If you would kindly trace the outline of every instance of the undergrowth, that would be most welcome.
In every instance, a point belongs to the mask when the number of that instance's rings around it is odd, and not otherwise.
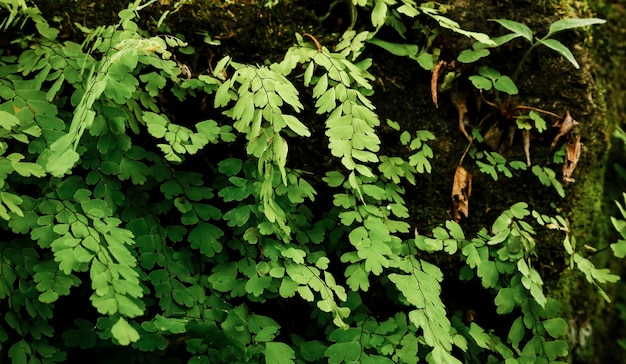
[[[401,35],[424,18],[478,42],[468,54],[487,56],[490,48],[503,45],[503,39],[464,30],[433,3],[416,4],[411,1],[352,1],[353,14],[368,14],[367,31],[347,30],[334,50],[322,45],[310,34],[295,34],[295,43],[279,62],[264,65],[246,64],[225,56],[204,73],[192,74],[174,55],[195,52],[182,38],[167,34],[149,35],[136,22],[146,4],[136,1],[120,12],[118,24],[93,28],[77,25],[84,34],[82,43],[59,39],[59,32],[32,4],[2,0],[3,30],[17,33],[21,25],[36,27],[11,43],[20,53],[4,52],[0,58],[0,215],[6,236],[0,244],[0,301],[5,313],[0,328],[1,352],[15,363],[60,363],[85,353],[106,360],[133,362],[245,363],[366,363],[557,362],[568,355],[567,322],[559,313],[560,303],[545,294],[536,259],[537,230],[558,230],[568,262],[603,294],[599,284],[618,280],[607,269],[597,268],[581,254],[566,218],[531,209],[524,200],[513,204],[477,233],[469,237],[460,220],[469,213],[463,205],[471,196],[471,177],[459,177],[456,206],[459,219],[446,221],[425,235],[407,223],[411,213],[406,204],[407,189],[432,170],[433,149],[428,144],[437,138],[437,130],[410,130],[396,120],[385,120],[410,155],[382,155],[378,130],[382,123],[370,98],[374,90],[371,60],[361,56],[365,47],[381,47],[433,71],[439,61],[437,51],[421,45],[393,43],[375,37],[388,24]],[[448,309],[442,298],[443,271],[428,258],[439,251],[461,261],[460,280],[477,280],[492,296],[497,311],[510,322],[504,335]],[[301,116],[305,109],[321,120],[327,142],[328,170],[313,173],[290,158],[290,149],[313,135]],[[514,79],[481,67],[473,82],[501,111],[508,107],[492,89],[513,95]],[[493,180],[531,166],[519,161],[508,161],[496,151],[471,150],[470,155]],[[163,97],[182,104],[188,99],[206,99],[209,117],[203,120],[180,120],[162,104]],[[513,32],[506,42],[521,36],[531,42],[531,49],[543,43],[576,64],[573,56],[545,37],[533,43],[532,32],[511,21],[497,20]],[[536,164],[531,170],[561,197],[566,194],[554,170]],[[509,116],[518,129],[545,129],[545,121],[536,113]],[[558,31],[601,22],[596,20],[570,20],[557,24]],[[468,144],[483,137],[476,128]],[[623,258],[622,241],[614,252]],[[614,220],[621,231],[625,222]]]

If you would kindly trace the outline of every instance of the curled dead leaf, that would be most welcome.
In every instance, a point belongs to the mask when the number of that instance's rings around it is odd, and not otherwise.
[[[441,60],[434,66],[431,78],[431,92],[432,100],[436,107],[438,108],[438,81],[441,71],[447,64],[445,61]]]
[[[566,147],[566,157],[563,166],[563,181],[567,183],[571,182],[575,182],[575,179],[571,177],[573,172],[577,165],[580,157],[581,151],[581,145],[580,141],[581,137],[578,135],[569,137]]]
[[[467,105],[467,96],[465,92],[460,91],[456,90],[452,90],[450,96],[451,94],[451,100],[456,109],[458,113],[458,125],[459,129],[470,143],[474,140],[465,129],[465,124],[469,122],[468,110]]]
[[[455,221],[459,222],[462,216],[468,217],[469,213],[469,198],[471,195],[471,191],[472,175],[461,166],[457,166],[454,178],[452,192],[452,202],[453,214]]]
[[[568,111],[566,111],[563,121],[557,122],[554,126],[559,128],[559,132],[555,137],[551,144],[551,148],[554,148],[559,140],[575,126],[579,125],[579,122],[573,119]]]

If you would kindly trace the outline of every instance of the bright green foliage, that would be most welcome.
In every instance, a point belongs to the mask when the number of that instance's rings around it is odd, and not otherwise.
[[[545,186],[553,186],[557,192],[561,197],[565,197],[565,192],[561,183],[556,177],[556,173],[548,167],[543,167],[535,165],[531,169],[533,173],[538,177],[541,183]]]
[[[20,56],[0,53],[0,216],[5,235],[0,245],[0,301],[6,308],[0,328],[0,344],[5,359],[19,364],[64,362],[80,352],[100,361],[98,354],[120,352],[125,362],[246,363],[460,363],[482,358],[509,363],[553,362],[567,354],[567,322],[558,315],[559,304],[546,294],[536,263],[537,227],[564,231],[564,247],[571,262],[595,286],[618,279],[580,254],[565,219],[532,212],[524,201],[513,205],[470,239],[459,222],[450,221],[410,240],[412,218],[404,193],[433,171],[435,133],[388,120],[403,149],[401,155],[382,155],[380,120],[371,98],[377,77],[369,71],[373,60],[360,58],[366,47],[378,47],[415,60],[426,69],[432,69],[437,55],[427,45],[397,44],[375,38],[378,29],[389,24],[402,35],[421,17],[433,19],[439,26],[478,40],[478,54],[521,35],[532,42],[532,33],[514,22],[498,21],[515,35],[491,40],[486,34],[467,31],[443,15],[445,6],[404,0],[351,1],[354,17],[358,6],[375,29],[345,32],[334,51],[296,35],[296,42],[278,62],[255,65],[239,63],[227,56],[218,61],[210,74],[190,75],[174,55],[194,53],[194,48],[178,38],[164,33],[154,37],[137,23],[145,4],[138,0],[119,12],[118,24],[93,28],[76,25],[85,35],[81,44],[57,39],[59,33],[36,9],[18,1],[0,1],[0,7],[10,14],[0,25],[6,32],[25,21],[38,32],[14,39]],[[441,295],[445,275],[429,253],[442,251],[461,260],[460,280],[476,279],[493,298],[498,314],[509,315],[511,327],[503,338],[449,310]],[[289,156],[298,144],[313,140],[326,140],[327,170],[312,172]],[[497,180],[527,166],[494,152],[484,152],[485,159],[477,158],[479,169]],[[511,79],[485,66],[472,81],[479,88],[517,94]],[[176,112],[160,101],[166,92],[172,103],[203,99],[211,111],[201,116]],[[589,20],[555,22],[541,43],[566,55],[549,37],[559,31],[600,22]],[[563,189],[551,169],[535,166],[532,172],[563,196]],[[540,132],[547,124],[533,111],[519,122],[532,122]],[[155,22],[163,26],[166,15],[179,9],[185,0],[177,2]],[[612,246],[617,256],[624,257],[623,240]],[[426,34],[431,44],[439,32],[433,29]],[[613,220],[622,235],[626,222]],[[206,44],[218,44],[205,33]]]
[[[467,240],[460,227],[456,222],[448,221],[445,228],[440,227],[433,230],[433,239],[418,235],[415,240],[418,248],[428,251],[444,250],[450,254],[460,252],[467,265],[461,272],[461,279],[470,279],[476,275],[480,279],[484,288],[494,289],[498,292],[494,300],[498,314],[510,314],[518,307],[522,314],[512,323],[507,339],[513,350],[504,349],[497,339],[483,333],[474,322],[469,329],[461,327],[463,323],[455,322],[455,328],[462,333],[466,332],[478,346],[492,351],[501,355],[503,359],[519,362],[535,362],[539,360],[553,361],[560,357],[567,355],[568,345],[563,339],[567,331],[568,326],[565,320],[557,316],[559,308],[558,302],[545,296],[543,292],[543,281],[536,269],[531,266],[535,252],[535,229],[524,219],[532,215],[525,202],[515,204],[496,219],[491,228],[491,233],[481,230],[473,240]],[[551,224],[548,228],[554,228],[564,221],[561,217],[549,217],[533,211],[532,216],[540,220],[542,225]]]
[[[593,262],[582,255],[577,251],[575,236],[571,235],[569,223],[560,216],[552,217],[533,212],[533,217],[535,217],[538,223],[552,229],[563,231],[567,234],[564,239],[563,243],[565,250],[569,256],[570,268],[577,268],[585,277],[587,281],[595,286],[599,293],[607,302],[611,301],[599,284],[610,282],[610,283],[617,282],[620,277],[611,273],[609,269],[603,268],[597,268]],[[621,240],[611,246],[614,250],[615,256],[620,257],[620,250],[616,247],[619,247]],[[620,226],[619,220],[612,218],[616,226]]]
[[[473,39],[482,44],[497,45],[489,36],[483,33],[469,31],[461,27],[459,23],[443,15],[447,10],[449,6],[433,2],[425,2],[418,5],[414,1],[408,0],[395,1],[383,0],[368,1],[364,0],[353,0],[351,9],[352,25],[356,20],[357,13],[356,6],[363,7],[371,14],[370,19],[376,31],[359,33],[367,42],[382,48],[396,56],[405,56],[416,61],[422,67],[427,70],[432,70],[436,61],[436,55],[428,51],[429,47],[424,45],[392,43],[375,37],[378,30],[385,25],[391,26],[404,39],[408,27],[412,24],[417,27],[424,27],[418,18],[429,18],[435,21],[442,29],[446,29]],[[429,46],[439,35],[440,30],[427,28]],[[353,30],[349,29],[347,33]]]
[[[501,173],[508,178],[514,177],[510,169],[519,170],[526,170],[527,167],[525,163],[520,161],[510,161],[507,166],[506,160],[500,153],[486,151],[481,154],[485,155],[486,163],[477,158],[475,158],[477,164],[481,172],[488,174],[496,181],[498,180],[499,173]]]
[[[618,231],[622,238],[618,242],[611,244],[611,248],[617,258],[622,258],[626,257],[626,220],[622,220],[626,217],[626,211],[623,205],[618,202],[616,202],[618,208],[622,216],[622,219],[616,219],[618,218],[613,217],[611,218],[614,228]],[[624,198],[626,202],[626,195],[623,195]]]
[[[417,152],[411,155],[407,161],[399,157],[380,156],[381,163],[378,168],[385,178],[399,184],[402,178],[404,178],[413,185],[415,184],[415,173],[429,173],[433,170],[429,160],[434,156],[432,149],[424,142],[435,139],[435,137],[431,132],[424,130],[417,130],[415,138],[411,139],[411,134],[407,131],[402,132],[400,136],[400,143],[408,147],[409,150]],[[388,119],[388,122],[394,123]]]
[[[519,130],[531,130],[533,127],[540,133],[547,129],[547,124],[545,120],[541,116],[539,113],[533,110],[529,112],[528,116],[520,116],[516,118],[516,124]]]
[[[492,89],[492,87],[499,91],[505,92],[510,95],[515,95],[519,92],[515,84],[511,78],[505,75],[501,75],[497,70],[484,66],[479,69],[479,74],[468,77],[476,89],[488,91]]]
[[[458,60],[465,63],[471,63],[490,54],[489,48],[500,46],[507,42],[520,37],[527,40],[531,45],[523,57],[520,66],[534,48],[540,45],[543,45],[553,50],[565,58],[577,68],[580,66],[569,49],[559,41],[551,38],[555,34],[565,30],[578,28],[596,24],[604,24],[606,20],[594,18],[583,18],[575,19],[563,19],[556,21],[550,25],[548,32],[543,38],[535,38],[531,29],[524,24],[512,20],[504,19],[491,19],[495,22],[512,32],[506,35],[492,39],[493,43],[486,43],[481,41],[477,42],[473,45],[471,50],[465,50],[459,56]],[[519,72],[519,66],[515,73],[514,80]]]

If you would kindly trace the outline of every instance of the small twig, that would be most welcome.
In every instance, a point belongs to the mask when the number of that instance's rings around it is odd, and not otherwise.
[[[492,116],[491,112],[490,114],[488,114],[479,122],[478,127],[481,127],[484,122]]]
[[[312,39],[316,46],[319,53],[323,52],[322,51],[322,47],[318,40],[312,35],[308,33],[304,33],[303,36],[310,37],[308,38]]]
[[[463,162],[465,157],[467,154],[472,144],[474,139],[472,139],[468,144],[460,160],[459,161],[458,166],[461,166]]]
[[[560,119],[564,116],[560,115],[558,115],[552,112],[541,109],[535,107],[522,105],[521,105],[514,107],[514,110],[521,109],[530,110],[546,114]]]
[[[487,100],[484,96],[484,95],[481,89],[480,91],[481,99],[487,104],[492,107],[496,109],[497,109],[501,108],[496,104]]]

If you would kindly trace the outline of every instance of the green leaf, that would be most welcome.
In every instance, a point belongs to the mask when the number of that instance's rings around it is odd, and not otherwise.
[[[324,357],[324,353],[328,347],[320,341],[316,340],[314,341],[310,341],[299,343],[300,353],[304,359],[310,362],[318,361]]]
[[[492,21],[496,22],[511,31],[520,36],[521,36],[531,42],[532,42],[533,38],[532,30],[524,24],[514,21],[506,19],[489,19]]]
[[[383,25],[387,16],[387,7],[386,0],[374,0],[375,4],[371,12],[371,19],[373,27],[379,27]]]
[[[471,75],[473,76],[469,76],[469,79],[476,88],[480,90],[480,89],[488,91],[492,88],[493,84],[491,80],[485,77],[478,75]]]
[[[610,246],[614,254],[617,258],[622,258],[626,257],[626,240],[621,239],[616,242],[617,243],[612,243]]]
[[[216,92],[214,102],[214,107],[217,108],[226,106],[234,97],[230,93],[230,82],[226,81],[219,86]]]
[[[488,45],[480,44],[480,42],[478,47],[475,43],[474,48],[479,49],[483,47],[498,47],[520,36],[520,35],[515,33],[512,33],[501,36],[492,39],[494,43],[493,45]]]
[[[513,288],[504,287],[499,290],[497,295],[494,301],[497,307],[496,311],[499,314],[506,314],[512,312],[516,304],[514,296],[514,292]]]
[[[494,81],[500,77],[501,77],[501,73],[495,69],[494,69],[490,67],[484,66],[479,68],[479,74],[493,81]]]
[[[463,231],[461,227],[457,222],[451,220],[447,220],[449,221],[446,221],[446,228],[450,231],[450,235],[455,239],[460,240],[465,240],[465,237]]]
[[[323,113],[332,111],[336,106],[335,89],[336,88],[332,87],[327,90],[321,96],[317,101],[315,105],[318,114],[323,114]]]
[[[295,117],[291,115],[283,115],[283,119],[286,123],[289,128],[297,134],[301,136],[309,137],[311,134],[307,127]]]
[[[124,318],[120,317],[116,323],[111,327],[111,334],[121,345],[126,346],[134,342],[138,341],[140,337],[138,333]]]
[[[118,13],[118,17],[123,20],[130,20],[136,17],[135,12],[129,9],[123,9]]]
[[[497,90],[505,92],[511,95],[515,95],[519,92],[517,87],[511,78],[507,76],[504,75],[499,77],[492,83]]]
[[[457,22],[436,13],[431,10],[425,11],[425,13],[437,21],[439,25],[443,27],[451,30],[462,35],[473,38],[484,44],[494,45],[495,43],[491,40],[489,36],[483,33],[468,31],[461,28]],[[426,7],[419,8],[423,11],[427,9]]]
[[[328,74],[324,73],[319,79],[317,83],[313,89],[313,93],[312,94],[314,98],[319,98],[327,91],[328,87]]]
[[[545,37],[542,39],[546,39],[558,32],[565,30],[597,24],[602,24],[606,23],[606,20],[597,18],[571,18],[569,19],[562,19],[555,22],[550,25],[549,30]]]
[[[186,325],[186,319],[171,318],[159,315],[156,315],[153,321],[155,326],[159,331],[164,332],[171,334],[181,334],[187,332]]]
[[[527,168],[527,166],[526,162],[518,161],[511,161],[510,163],[509,161],[509,166],[515,170],[526,170]]]
[[[469,333],[479,347],[486,349],[491,349],[491,338],[489,334],[485,333],[483,329],[475,323],[471,321]]]
[[[44,37],[52,40],[56,39],[60,31],[58,29],[50,27],[47,23],[48,22],[36,22],[35,25],[37,29],[38,32]]]
[[[409,132],[407,131],[403,131],[400,136],[400,141],[402,145],[407,145],[411,139],[411,136]]]
[[[413,5],[406,3],[404,3],[404,4],[396,9],[400,13],[412,18],[420,14],[420,13]]]
[[[548,186],[553,186],[561,198],[565,197],[565,192],[562,185],[556,178],[556,173],[551,169],[547,167],[541,167],[536,165],[532,167],[532,171],[539,179],[543,185]]]
[[[388,126],[397,131],[400,131],[400,127],[401,128],[399,123],[390,119],[387,119],[386,122]]]
[[[514,348],[518,348],[520,343],[523,338],[525,334],[525,328],[522,315],[515,320],[510,329],[508,335],[508,341]]]
[[[348,266],[345,271],[345,275],[347,278],[346,282],[351,290],[354,291],[363,290],[361,291],[367,292],[370,285],[368,275],[369,274],[364,268],[364,263],[356,263]]]
[[[350,341],[352,342],[345,342],[335,343],[330,346],[325,352],[325,356],[328,357],[328,363],[330,364],[351,363],[357,361],[361,355],[361,345],[357,342]]]
[[[13,213],[21,217],[24,217],[23,211],[20,207],[23,201],[20,197],[14,194],[8,192],[0,191],[0,199],[5,206]],[[0,213],[0,216],[6,220],[10,219],[9,215],[5,213]]]
[[[150,96],[154,97],[158,95],[161,89],[165,87],[166,83],[166,79],[162,76],[156,72],[152,72],[145,74],[141,74],[139,77],[140,80],[145,83],[145,88],[148,92]]]
[[[539,43],[555,51],[561,55],[569,61],[577,69],[580,67],[578,63],[571,52],[567,47],[557,40],[553,39],[547,39],[545,40],[538,40]]]
[[[397,288],[405,297],[409,303],[413,306],[417,308],[424,308],[425,304],[424,297],[422,293],[419,289],[417,290],[414,288],[421,286],[414,275],[402,275],[393,273],[388,276],[389,280],[390,280],[395,284]]]
[[[543,321],[543,325],[549,335],[553,338],[557,338],[562,336],[566,333],[568,329],[568,325],[566,320],[562,318],[558,317],[556,318],[548,319]]]
[[[28,364],[27,355],[31,353],[31,348],[25,340],[21,340],[11,345],[8,351],[8,355],[11,359],[13,364]]]
[[[273,277],[267,276],[254,276],[249,279],[245,286],[246,291],[256,297],[260,297],[265,290],[269,288]]]
[[[557,358],[566,356],[568,353],[568,342],[561,340],[557,340],[553,341],[548,341],[543,343],[543,349],[546,356],[548,360],[553,361]]]
[[[482,48],[484,49],[476,49],[478,50],[471,49],[467,49],[462,51],[457,58],[458,61],[462,63],[473,63],[477,61],[482,58],[487,57],[490,53],[491,52],[487,49]]]
[[[265,345],[265,363],[270,364],[290,364],[295,363],[295,353],[293,349],[287,345],[283,343],[279,342],[267,342]]]
[[[67,346],[75,348],[85,349],[94,347],[97,341],[97,337],[93,329],[94,324],[84,319],[74,319],[74,324],[79,328],[75,329],[70,329],[63,332],[63,338]]]
[[[9,131],[14,127],[20,124],[20,120],[14,115],[8,112],[4,111],[0,111],[0,127],[1,127]]]
[[[219,172],[226,174],[228,176],[232,176],[237,174],[241,171],[243,164],[243,160],[236,158],[226,158],[218,163],[218,168]]]
[[[218,62],[214,68],[213,70],[213,74],[215,77],[219,77],[221,73],[228,65],[231,61],[233,59],[229,56],[225,56],[220,60]]]
[[[51,174],[56,177],[61,177],[67,173],[76,163],[80,158],[79,154],[74,151],[69,144],[61,149],[60,145],[50,154],[41,153],[40,158],[47,157],[47,162],[45,165],[45,169]],[[50,147],[52,148],[55,146],[56,142]]]
[[[377,38],[372,38],[366,42],[373,44],[386,50],[392,54],[398,56],[417,56],[419,49],[418,45],[412,44],[404,44],[388,42]]]
[[[529,113],[529,117],[535,122],[535,127],[537,131],[541,133],[547,129],[547,124],[544,119],[540,116],[540,114],[534,111],[530,111]]]
[[[527,216],[530,215],[530,211],[528,211],[528,204],[524,202],[518,202],[510,207],[509,212],[510,210],[514,217],[518,219],[522,219]]]
[[[497,285],[499,276],[498,271],[496,267],[496,262],[487,260],[479,263],[477,271],[478,276],[482,278],[481,282],[484,288],[495,288]]]
[[[217,253],[221,252],[223,247],[219,240],[224,234],[222,230],[214,225],[204,222],[200,222],[190,233],[188,239],[191,244],[191,247],[199,250],[203,254],[208,257],[213,257]]]

